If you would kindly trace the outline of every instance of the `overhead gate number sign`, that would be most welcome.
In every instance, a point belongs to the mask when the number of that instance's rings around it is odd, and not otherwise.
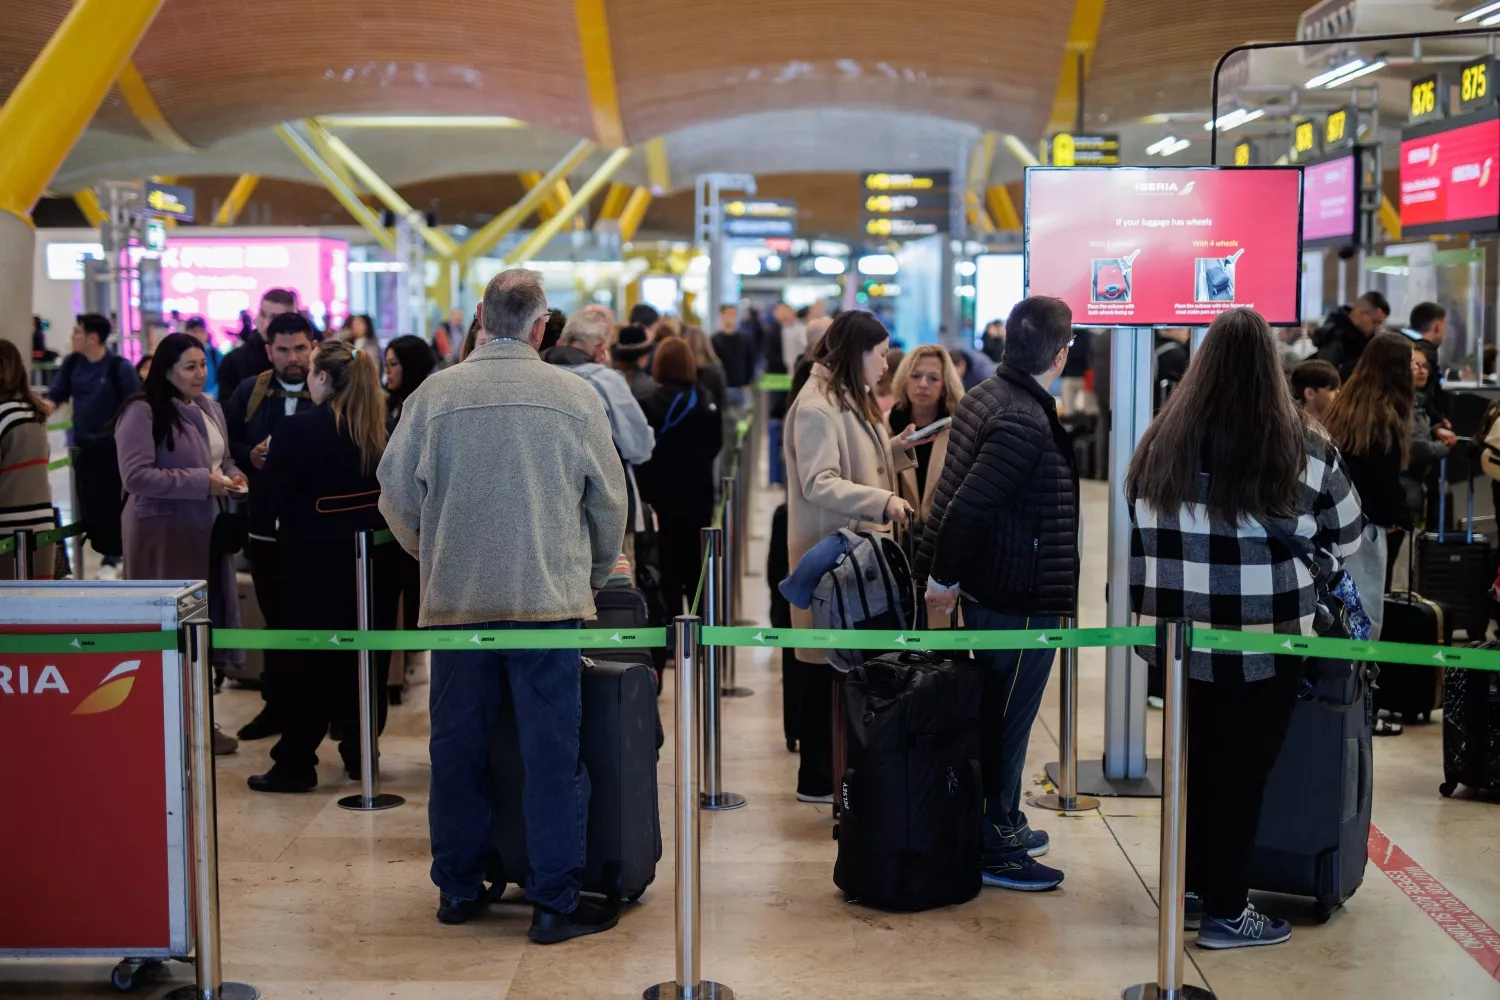
[[[948,232],[950,228],[951,197],[950,193],[951,175],[949,171],[908,172],[890,171],[865,173],[861,179],[861,229],[865,235],[878,238],[919,238]]]
[[[726,236],[746,238],[790,238],[795,236],[798,210],[796,202],[790,200],[741,198],[725,202],[722,207],[723,229]]]

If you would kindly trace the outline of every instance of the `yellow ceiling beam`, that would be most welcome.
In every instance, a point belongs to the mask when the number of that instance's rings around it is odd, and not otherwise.
[[[461,259],[467,262],[488,252],[497,242],[527,219],[552,191],[552,185],[558,180],[568,177],[596,148],[592,141],[585,139],[580,141],[544,177],[541,183],[529,189],[517,203],[494,217],[464,243],[459,249]]]
[[[1065,131],[1074,128],[1076,124],[1080,76],[1078,66],[1079,58],[1083,61],[1083,78],[1085,83],[1098,37],[1106,0],[1075,0],[1072,17],[1051,115],[1048,126],[1048,131]]]
[[[242,174],[238,178],[217,210],[213,225],[218,226],[233,226],[259,183],[260,176],[256,174]]]
[[[542,192],[542,200],[537,208],[537,214],[539,221],[548,221],[566,201],[558,202],[556,198],[556,188]],[[539,171],[521,171],[517,176],[524,188],[529,192],[537,188],[541,182],[543,174]]]
[[[0,108],[0,210],[25,220],[118,77],[160,7],[163,0],[77,0]]]
[[[625,147],[626,141],[619,104],[605,0],[575,0],[574,6],[583,65],[596,134],[599,144],[607,148]]]
[[[414,212],[412,206],[402,197],[341,139],[331,134],[314,120],[303,122],[310,135],[320,138],[322,145],[332,152],[364,186],[392,212],[403,217]],[[429,246],[441,256],[455,256],[459,248],[456,241],[440,230],[427,225],[425,220],[417,224],[417,230]]]
[[[629,196],[621,212],[619,219],[620,237],[622,244],[630,242],[634,237],[653,199],[652,191],[646,187],[636,187]]]
[[[86,188],[75,193],[73,197],[76,204],[85,217],[90,226],[101,227],[108,219],[108,215],[103,209],[96,192],[91,188]]]
[[[1022,231],[1021,219],[1008,190],[1003,184],[988,188],[987,197],[990,216],[998,229],[1002,231]]]
[[[970,189],[966,194],[966,202],[968,219],[971,226],[975,227],[981,234],[989,234],[995,232],[995,225],[986,211],[978,193]]]
[[[1023,141],[1013,134],[1006,134],[1001,137],[1001,141],[1023,166],[1039,166],[1041,162],[1038,158]]]
[[[557,181],[554,187],[553,201],[559,210],[572,199],[573,193],[566,179]],[[584,214],[580,213],[574,216],[570,224],[571,228],[575,230],[581,230],[585,228]]]
[[[1400,240],[1402,235],[1402,227],[1398,212],[1388,196],[1382,195],[1381,203],[1377,215],[1378,221],[1386,230],[1392,240]]]
[[[127,61],[114,82],[136,119],[153,139],[175,150],[182,152],[198,152],[198,148],[186,140],[168,121],[133,61]]]
[[[633,152],[629,147],[614,150],[594,173],[553,218],[542,224],[504,259],[507,266],[515,266],[531,259],[574,217],[587,205],[599,190],[630,157]]]
[[[668,159],[663,140],[658,137],[648,140],[644,145],[643,152],[645,156],[650,190],[656,196],[664,195],[671,190],[671,177]]]
[[[283,141],[356,221],[370,233],[381,246],[392,252],[396,250],[396,241],[393,233],[382,225],[381,217],[361,201],[360,197],[318,153],[303,136],[285,124],[275,125],[275,132]]]
[[[631,193],[631,189],[629,185],[617,182],[612,182],[607,193],[599,215],[599,222],[619,219],[622,212],[626,205]]]

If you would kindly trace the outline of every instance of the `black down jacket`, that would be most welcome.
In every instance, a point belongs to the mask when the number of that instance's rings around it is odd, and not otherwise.
[[[1078,486],[1069,438],[1058,420],[1053,399],[1028,373],[1004,364],[997,373],[964,396],[955,413],[944,467],[928,524],[918,546],[914,571],[921,582],[930,576],[940,584],[960,583],[962,592],[986,608],[1007,613],[1062,616],[1076,614],[1079,561],[1077,542],[1079,521]]]

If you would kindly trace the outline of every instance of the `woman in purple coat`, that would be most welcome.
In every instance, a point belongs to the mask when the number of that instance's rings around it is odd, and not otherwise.
[[[210,616],[215,625],[225,629],[239,626],[233,561],[228,556],[212,557],[211,543],[215,521],[227,495],[244,490],[246,481],[228,452],[225,419],[218,403],[202,393],[208,375],[205,354],[200,342],[188,334],[171,334],[159,343],[142,390],[126,401],[117,418],[115,435],[121,481],[128,496],[122,517],[126,578],[137,580],[207,580],[210,584]],[[228,662],[232,653],[215,651],[215,662]]]

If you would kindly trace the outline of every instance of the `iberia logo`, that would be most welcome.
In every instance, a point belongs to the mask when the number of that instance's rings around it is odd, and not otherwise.
[[[1179,192],[1179,196],[1188,196],[1194,189],[1196,181],[1189,181]]]
[[[1438,160],[1438,156],[1440,147],[1440,143],[1434,142],[1429,151],[1428,162],[1429,167],[1436,167]]]
[[[135,679],[134,675],[140,666],[140,660],[129,660],[121,663],[111,670],[99,684],[73,711],[72,715],[84,715],[99,714],[113,710],[123,704],[130,694]]]
[[[1483,187],[1487,185],[1491,177],[1493,164],[1493,158],[1486,158],[1482,168],[1482,171],[1478,186]]]

